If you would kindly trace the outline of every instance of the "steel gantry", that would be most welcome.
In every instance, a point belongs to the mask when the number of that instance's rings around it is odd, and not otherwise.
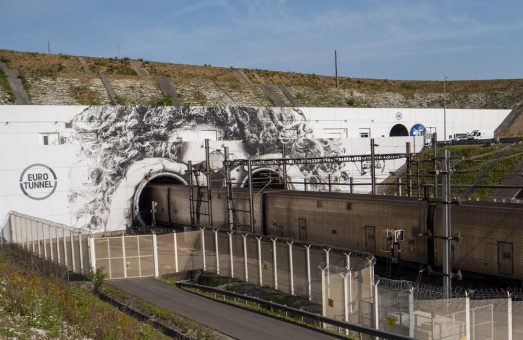
[[[247,165],[250,161],[252,166],[279,166],[303,164],[341,163],[344,162],[359,162],[372,161],[372,156],[375,161],[383,160],[384,161],[404,158],[415,157],[415,154],[405,153],[395,153],[393,154],[377,154],[373,156],[370,155],[344,155],[340,156],[318,157],[290,158],[278,158],[256,159],[244,159],[224,160],[224,166],[232,166]]]
[[[236,222],[236,212],[240,210],[234,208],[233,190],[230,175],[231,168],[235,166],[244,166],[247,168],[249,181],[249,209],[243,211],[249,214],[249,225],[244,227],[250,227],[250,232],[255,232],[254,207],[254,198],[252,180],[252,168],[255,166],[267,166],[282,167],[284,170],[284,176],[286,177],[285,171],[287,166],[302,164],[314,164],[337,163],[351,162],[355,163],[360,162],[369,162],[373,164],[377,161],[383,161],[400,159],[405,158],[408,164],[419,157],[419,155],[411,153],[410,148],[410,143],[406,143],[406,153],[380,154],[373,153],[362,155],[346,155],[322,157],[278,158],[248,159],[230,159],[226,156],[223,162],[224,168],[226,172],[226,181],[228,204],[229,228],[232,229],[238,226]],[[372,193],[375,194],[375,180],[372,178]],[[287,179],[284,177],[285,188],[287,189]],[[408,172],[409,182],[410,184],[410,172]],[[352,177],[351,179],[351,193],[352,191]],[[410,197],[410,188],[408,191]],[[370,175],[374,176],[374,172]]]

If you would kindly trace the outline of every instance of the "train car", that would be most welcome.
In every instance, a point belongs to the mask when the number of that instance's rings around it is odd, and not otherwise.
[[[244,189],[234,189],[234,217],[228,213],[225,188],[215,188],[212,193],[213,228],[229,228],[234,220],[234,227],[244,231],[296,239],[373,253],[377,258],[390,258],[395,260],[426,264],[437,267],[442,265],[442,241],[441,205],[424,199],[403,197],[275,190],[267,190],[256,193],[254,201],[255,227],[251,229],[249,221],[248,191]],[[488,277],[492,276],[523,281],[523,205],[514,203],[502,203],[465,201],[452,207],[452,235],[461,237],[461,241],[453,240],[451,244],[452,268]],[[160,225],[175,226],[190,225],[209,226],[207,194],[205,189],[193,189],[192,202],[192,219],[190,206],[191,198],[188,186],[176,185],[151,185],[144,190],[143,202],[158,201],[156,220]]]

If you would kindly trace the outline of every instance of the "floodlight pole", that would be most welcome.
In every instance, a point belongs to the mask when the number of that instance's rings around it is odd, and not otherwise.
[[[444,74],[444,142],[446,145],[447,141],[447,134],[446,113],[446,81],[448,77]]]
[[[205,147],[206,163],[207,185],[207,200],[208,210],[209,226],[213,226],[212,204],[211,181],[211,175],[212,173],[210,163],[210,152],[209,139],[205,139]]]
[[[443,214],[442,218],[443,244],[443,285],[445,297],[450,299],[451,293],[451,277],[452,273],[451,264],[451,214],[450,167],[450,150],[444,150],[444,158],[442,162],[442,192]]]
[[[374,138],[371,138],[370,143],[371,141],[371,168],[370,166],[371,174],[371,193],[372,195],[376,195],[376,188],[375,169],[375,147]]]
[[[337,50],[335,50],[335,71],[336,83],[336,87],[337,89],[339,85],[338,72],[338,63]]]

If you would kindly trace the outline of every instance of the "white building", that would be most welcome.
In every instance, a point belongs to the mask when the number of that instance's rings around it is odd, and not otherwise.
[[[350,154],[367,154],[371,151],[369,137],[375,138],[376,153],[404,153],[406,142],[411,142],[413,152],[419,152],[424,146],[424,136],[418,136],[419,131],[438,132],[438,139],[443,140],[443,109],[433,109],[287,108],[149,108],[58,106],[0,106],[0,221],[2,228],[7,222],[7,213],[12,210],[81,228],[88,226],[95,229],[118,230],[124,228],[126,211],[130,209],[136,189],[154,172],[169,172],[183,178],[188,160],[198,163],[204,160],[203,139],[210,139],[217,159],[223,146],[228,146],[235,158],[281,157],[276,144],[287,143],[290,157],[309,157]],[[495,130],[511,110],[461,110],[447,109],[447,133],[450,137],[477,129]],[[367,165],[350,163],[315,171],[299,168],[289,169],[288,175],[296,182],[309,178],[330,175],[341,183],[352,177],[355,182],[370,182]],[[403,164],[405,160],[385,161],[377,167],[377,182],[381,181]],[[369,186],[357,186],[357,191],[368,192]],[[295,189],[303,189],[298,184]]]

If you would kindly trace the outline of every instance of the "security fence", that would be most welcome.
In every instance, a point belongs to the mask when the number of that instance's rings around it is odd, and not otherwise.
[[[10,229],[2,229],[2,244],[7,251],[13,256],[35,267],[45,273],[60,276],[73,272],[84,275],[88,275],[90,268],[88,237],[90,235],[83,234],[80,230],[65,225],[34,217],[10,211],[9,218]]]
[[[2,230],[0,242],[11,254],[47,273],[61,275],[73,272],[87,276],[91,269],[102,268],[109,279],[155,276],[199,270],[220,274],[306,298],[319,304],[318,312],[326,317],[413,338],[425,340],[447,339],[508,340],[523,338],[523,292],[518,290],[504,291],[475,291],[454,289],[450,297],[445,299],[441,288],[382,278],[374,276],[374,257],[368,253],[353,251],[277,237],[248,234],[208,228],[186,232],[143,235],[87,234],[65,225],[17,213],[12,211],[9,216],[9,227]],[[360,336],[343,329],[332,329],[349,335]]]

